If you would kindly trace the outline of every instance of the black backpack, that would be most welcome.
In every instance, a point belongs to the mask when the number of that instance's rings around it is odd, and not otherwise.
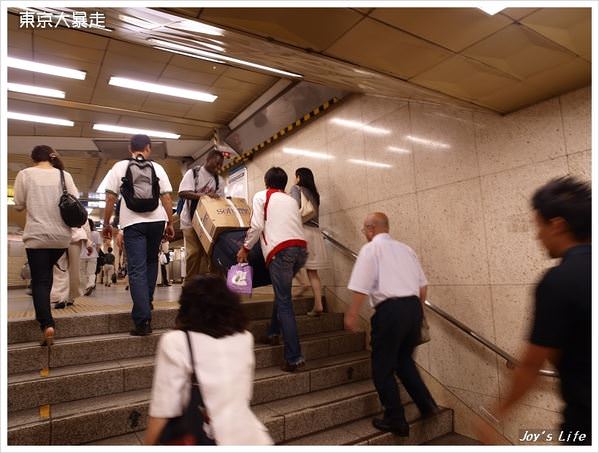
[[[121,193],[124,200],[127,206],[131,211],[138,212],[149,212],[153,211],[158,207],[160,195],[159,179],[156,175],[152,162],[144,159],[140,154],[135,158],[130,158],[125,177],[122,178]]]

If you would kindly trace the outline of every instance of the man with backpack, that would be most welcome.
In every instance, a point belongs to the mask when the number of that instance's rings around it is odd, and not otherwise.
[[[208,152],[206,162],[201,166],[190,169],[186,172],[179,186],[179,200],[183,200],[180,216],[180,227],[184,235],[186,255],[186,279],[189,279],[195,275],[209,272],[211,267],[210,258],[204,250],[199,238],[192,226],[192,221],[199,199],[203,196],[207,195],[214,198],[224,197],[224,180],[218,174],[223,164],[224,158],[220,151],[213,149]]]
[[[134,135],[131,139],[129,149],[132,158],[117,162],[110,171],[106,179],[106,207],[104,213],[104,221],[103,234],[106,239],[112,239],[112,228],[110,221],[119,192],[123,201],[120,207],[120,227],[123,231],[123,241],[128,260],[128,267],[130,291],[133,302],[132,316],[135,327],[130,333],[137,336],[151,335],[151,312],[153,296],[158,272],[158,253],[162,238],[172,239],[174,235],[172,220],[172,203],[170,195],[172,188],[167,173],[161,165],[148,159],[151,153],[151,141],[147,135]]]

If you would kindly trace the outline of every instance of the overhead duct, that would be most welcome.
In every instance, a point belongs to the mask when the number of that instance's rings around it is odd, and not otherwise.
[[[302,81],[290,89],[271,103],[255,113],[238,126],[226,136],[224,142],[239,154],[250,149],[257,144],[262,142],[283,128],[293,123],[323,103],[335,97],[340,100],[350,92]]]

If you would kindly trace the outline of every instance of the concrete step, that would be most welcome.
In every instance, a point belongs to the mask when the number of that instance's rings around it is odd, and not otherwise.
[[[427,421],[419,418],[415,404],[409,403],[405,405],[406,416],[410,425],[410,436],[406,438],[396,436],[376,430],[372,425],[371,421],[373,417],[368,417],[302,437],[280,444],[288,446],[357,445],[478,445],[474,443],[435,443],[445,439],[452,442],[457,436],[464,438],[454,433],[446,434],[429,441],[430,437],[442,432],[452,429],[453,412],[447,408]],[[108,438],[93,442],[88,445],[143,445],[145,430],[139,432]],[[460,438],[455,442],[461,442]]]
[[[145,429],[150,395],[149,390],[137,390],[118,394],[85,399],[51,406],[47,414],[37,409],[22,411],[12,414],[8,421],[8,445],[67,445],[88,443],[112,437],[133,433]],[[254,406],[254,412],[267,427],[276,443],[280,443],[321,431],[328,428],[379,413],[381,409],[376,393],[370,380],[366,380],[317,391]]]
[[[116,313],[94,314],[71,314],[67,316],[56,316],[55,320],[56,326],[56,333],[59,338],[80,337],[80,336],[127,332],[132,328],[132,322],[129,310]],[[40,341],[41,336],[39,326],[36,320],[14,320],[8,322],[8,344]],[[252,320],[269,319],[272,312],[272,299],[261,301],[244,302],[243,306],[248,316]],[[173,327],[178,308],[174,307],[166,309],[157,309],[153,311],[152,325],[154,329],[164,329]],[[305,315],[313,306],[313,297],[301,297],[294,299],[294,309],[297,315]]]
[[[416,405],[410,402],[404,405],[406,418],[410,425],[410,437],[399,437],[391,433],[381,432],[372,426],[372,416],[367,417],[289,441],[283,443],[283,445],[295,446],[300,445],[420,445],[438,436],[451,432],[453,428],[453,414],[451,410],[445,408],[438,414],[428,419],[421,419]],[[381,413],[375,415],[381,417]]]
[[[424,443],[424,445],[450,446],[463,445],[483,445],[479,440],[458,434],[454,432],[449,433],[433,439]]]
[[[8,413],[42,406],[101,396],[151,388],[153,375],[154,356],[82,365],[61,367],[50,370],[49,375],[44,377],[37,371],[10,376],[8,380]],[[327,357],[308,361],[305,373],[285,373],[277,366],[256,370],[252,404],[258,404],[360,380],[370,378],[370,357],[367,351]]]
[[[127,332],[64,338],[57,337],[53,346],[49,347],[42,347],[36,342],[12,344],[8,346],[8,375],[59,367],[125,359],[143,356],[153,355],[159,336],[167,330],[155,329],[153,334],[145,337],[138,337],[130,336]],[[337,331],[342,328],[343,318],[342,314],[334,313],[328,313],[315,319],[307,316],[297,316],[297,323],[300,336],[316,335],[320,333]],[[279,362],[271,362],[275,359],[280,359],[282,347],[260,352],[260,362],[257,356],[257,367],[265,367]],[[251,321],[249,329],[258,337],[265,333],[268,321],[264,320]],[[329,354],[323,354],[318,357],[322,357]]]

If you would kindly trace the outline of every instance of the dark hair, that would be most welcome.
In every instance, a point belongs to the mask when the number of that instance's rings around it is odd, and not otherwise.
[[[206,161],[207,161],[216,157],[223,159],[224,159],[224,156],[222,152],[215,148],[212,148],[207,154]]]
[[[88,223],[91,231],[96,231],[96,229],[94,221],[90,218],[88,218]]]
[[[544,220],[548,221],[557,217],[562,217],[566,222],[572,235],[579,241],[586,241],[591,239],[592,231],[592,192],[589,184],[571,176],[553,179],[536,191],[532,199],[532,208],[537,211]]]
[[[54,149],[47,145],[38,145],[33,148],[31,155],[31,159],[37,163],[47,161],[54,167],[60,170],[64,170],[64,165],[58,154]]]
[[[108,253],[111,253],[113,251],[112,247],[108,247]]]
[[[272,188],[281,190],[285,190],[287,184],[288,178],[286,172],[282,168],[278,167],[271,167],[266,173],[264,177],[265,184],[268,188]]]
[[[145,147],[149,144],[151,147],[151,142],[150,138],[146,135],[142,134],[132,135],[130,142],[130,147],[132,152],[139,151],[144,151]]]
[[[321,204],[320,203],[320,196],[315,184],[313,172],[309,168],[303,167],[296,169],[295,174],[299,179],[297,185],[303,187],[307,189],[314,195],[317,205]]]
[[[183,287],[179,301],[180,307],[176,319],[176,329],[187,330],[203,333],[215,338],[219,338],[245,331],[248,323],[247,317],[244,311],[238,296],[227,288],[225,280],[220,276],[213,274],[200,274],[187,281]]]

